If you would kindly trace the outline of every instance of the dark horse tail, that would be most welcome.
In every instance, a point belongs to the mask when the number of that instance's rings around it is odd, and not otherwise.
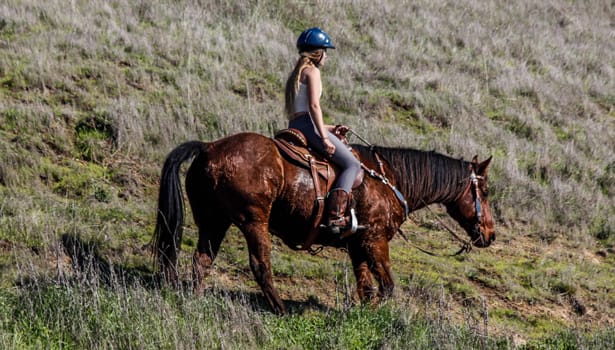
[[[180,145],[170,152],[166,159],[161,173],[158,203],[157,222],[153,237],[153,248],[154,262],[170,281],[175,281],[177,276],[176,269],[178,248],[180,247],[183,232],[184,212],[184,203],[179,173],[182,163],[198,155],[206,150],[206,144],[200,141],[189,141]]]

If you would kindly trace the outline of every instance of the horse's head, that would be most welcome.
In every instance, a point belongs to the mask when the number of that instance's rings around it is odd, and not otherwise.
[[[487,181],[488,179],[488,169],[491,159],[491,157],[479,164],[476,155],[469,165],[469,174],[465,181],[467,181],[467,185],[461,195],[457,200],[447,204],[447,211],[465,230],[470,236],[473,244],[478,247],[488,247],[495,238],[494,225],[489,202]]]

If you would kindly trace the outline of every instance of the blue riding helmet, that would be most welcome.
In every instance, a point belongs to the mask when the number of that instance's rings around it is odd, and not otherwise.
[[[329,35],[318,27],[314,27],[306,30],[302,32],[297,41],[297,47],[300,52],[309,51],[322,48],[325,49],[329,48],[334,49],[336,48],[332,43]]]

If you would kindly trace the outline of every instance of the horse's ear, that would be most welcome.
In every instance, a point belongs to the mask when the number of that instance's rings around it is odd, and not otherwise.
[[[475,172],[477,172],[478,166],[478,155],[475,155],[472,159],[470,163],[469,164],[469,169]]]
[[[487,176],[488,174],[488,170],[490,163],[492,159],[492,156],[490,156],[490,157],[481,163],[480,164],[478,167],[477,173],[483,176]]]

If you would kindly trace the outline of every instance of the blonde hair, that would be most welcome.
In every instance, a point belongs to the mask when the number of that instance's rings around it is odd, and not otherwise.
[[[294,104],[296,95],[299,90],[301,74],[304,69],[310,66],[317,67],[318,62],[322,59],[324,53],[324,49],[316,49],[318,50],[300,52],[300,56],[293,70],[290,74],[286,82],[285,97],[285,110],[288,116],[292,116],[294,109]]]

